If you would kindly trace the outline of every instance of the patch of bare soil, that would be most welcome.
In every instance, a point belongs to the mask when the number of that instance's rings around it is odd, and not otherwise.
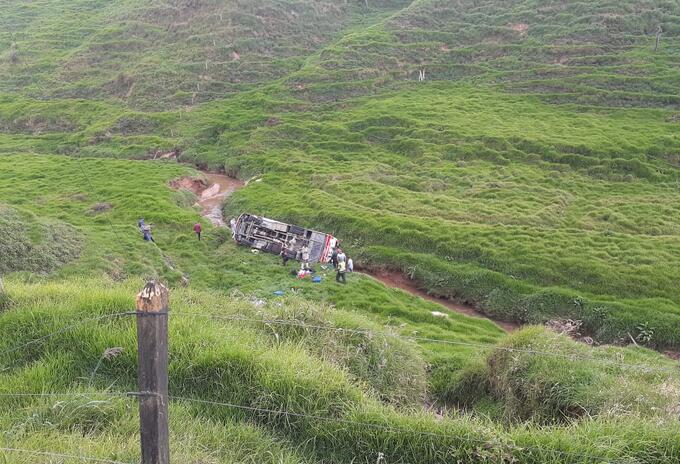
[[[157,150],[149,153],[149,159],[157,160],[158,159],[172,159],[177,160],[180,154],[179,150],[175,149],[176,150],[167,151]]]
[[[205,179],[189,177],[184,177],[170,181],[170,187],[176,190],[188,190],[192,192],[198,196],[200,196],[204,190],[208,187],[207,182]]]
[[[98,203],[90,207],[87,214],[93,216],[91,215],[96,215],[110,210],[113,206],[109,203]]]
[[[183,177],[170,182],[171,188],[178,190],[182,189],[190,191],[197,195],[198,199],[197,203],[202,209],[202,215],[208,218],[215,226],[222,227],[226,225],[222,212],[223,201],[236,191],[246,185],[243,181],[218,173],[204,172],[204,178],[187,177]]]
[[[566,335],[577,341],[592,345],[595,343],[592,337],[582,334],[581,330],[583,322],[579,320],[565,319],[554,319],[545,323],[545,326],[556,333]]]
[[[527,32],[529,28],[528,24],[524,23],[517,23],[513,24],[510,24],[510,28],[517,32],[521,35],[525,35]]]
[[[398,288],[414,295],[419,296],[424,299],[437,303],[445,307],[450,311],[464,314],[471,317],[482,318],[490,320],[506,331],[511,332],[518,329],[522,326],[517,323],[495,320],[487,316],[480,312],[472,306],[456,303],[451,300],[431,295],[419,288],[415,282],[411,280],[401,272],[385,270],[363,270],[361,271],[367,273],[391,288]]]
[[[668,350],[664,351],[663,350],[663,354],[672,359],[680,361],[680,352]]]

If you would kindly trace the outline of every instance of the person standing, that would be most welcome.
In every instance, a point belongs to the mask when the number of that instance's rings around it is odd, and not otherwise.
[[[339,261],[338,264],[336,278],[336,282],[346,284],[346,275],[345,277],[346,269],[346,264],[348,264],[344,261]]]
[[[193,229],[196,234],[199,241],[201,240],[202,227],[200,223],[198,223],[198,222],[194,224]]]
[[[309,270],[310,268],[309,264],[310,256],[309,248],[307,244],[306,244],[302,247],[301,252],[302,270]]]
[[[150,241],[154,243],[155,243],[155,241],[152,236],[151,234],[151,230],[150,226],[146,225],[145,225],[143,229],[142,228],[143,237],[145,241]]]
[[[338,265],[342,262],[346,262],[347,257],[342,249],[338,249],[338,253],[337,257]]]
[[[354,271],[354,265],[353,260],[352,258],[348,258],[347,261],[347,271],[351,273]]]
[[[331,257],[331,261],[334,269],[337,269],[338,261],[337,256],[338,258],[338,251],[337,247],[334,247],[333,250]]]
[[[231,218],[229,225],[232,232],[232,238],[236,239],[236,227],[237,223],[236,218]]]
[[[288,245],[289,244],[285,243],[284,244],[281,251],[282,263],[283,266],[286,266],[288,261],[291,259],[288,255]]]

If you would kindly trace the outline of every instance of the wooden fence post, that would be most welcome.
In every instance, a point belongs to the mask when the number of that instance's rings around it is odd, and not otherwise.
[[[140,418],[140,428],[142,459],[141,464],[169,464],[168,388],[168,320],[169,290],[163,285],[151,280],[136,297],[138,353],[138,375]]]

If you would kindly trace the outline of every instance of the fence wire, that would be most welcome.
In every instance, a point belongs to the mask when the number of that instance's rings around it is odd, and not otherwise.
[[[292,320],[252,318],[239,315],[222,315],[207,313],[170,312],[171,316],[194,318],[202,318],[269,325],[280,325],[315,330],[320,330],[369,336],[381,335],[408,341],[464,346],[475,348],[495,350],[537,356],[545,356],[556,357],[572,361],[586,361],[614,366],[623,369],[639,371],[643,373],[651,373],[680,374],[680,364],[675,368],[656,367],[638,363],[632,363],[575,354],[571,355],[557,352],[524,348],[517,348],[498,346],[491,343],[482,343],[404,335],[397,334],[389,331],[381,332],[363,328],[355,329],[306,323]],[[122,316],[137,315],[136,311],[120,312],[84,319],[38,338],[0,352],[0,357],[75,329],[84,324]]]
[[[106,464],[134,464],[134,463],[87,456],[81,455],[76,455],[57,452],[49,451],[35,450],[7,447],[0,447],[0,451],[5,452],[29,454],[36,456],[40,456],[64,459],[77,459],[81,461],[92,462]]]
[[[680,374],[680,367],[676,369],[649,366],[638,363],[626,363],[626,362],[574,354],[570,355],[557,352],[520,348],[504,347],[489,343],[480,343],[413,336],[396,334],[388,331],[384,332],[378,332],[368,329],[354,329],[332,326],[326,326],[282,319],[265,319],[251,318],[240,316],[224,316],[207,313],[193,313],[173,312],[171,316],[206,318],[231,321],[256,323],[266,325],[279,325],[310,329],[372,336],[381,335],[404,340],[431,343],[437,343],[498,350],[513,353],[518,353],[539,356],[546,356],[557,357],[573,361],[588,361],[616,366],[625,369],[639,370],[646,373],[657,372]]]
[[[380,430],[390,433],[397,433],[458,440],[483,446],[487,449],[494,449],[499,451],[526,450],[537,452],[549,453],[565,457],[571,457],[591,460],[593,462],[612,464],[618,464],[624,461],[613,460],[605,456],[559,450],[532,446],[516,445],[510,443],[500,446],[493,446],[489,440],[454,434],[415,430],[368,422],[287,411],[282,409],[278,410],[249,406],[239,405],[231,403],[168,395],[169,400],[193,403],[197,403],[253,412],[309,419],[351,425]]]
[[[82,319],[77,322],[32,340],[20,345],[10,348],[0,352],[0,356],[15,352],[29,346],[49,339],[57,335],[59,335],[75,329],[87,323],[101,321],[101,320],[110,319],[121,316],[129,315],[129,312],[118,312],[90,318]]]
[[[592,462],[615,464],[620,464],[626,461],[609,458],[605,456],[546,448],[528,445],[519,445],[512,443],[495,443],[491,440],[450,433],[436,432],[398,427],[378,423],[289,411],[282,408],[274,409],[243,405],[221,401],[216,401],[168,394],[167,399],[177,402],[192,403],[222,407],[255,413],[300,418],[316,421],[330,422],[340,424],[351,425],[363,428],[383,431],[388,433],[423,436],[427,437],[462,441],[471,444],[482,446],[487,450],[493,450],[511,454],[516,451],[526,451],[582,459],[586,459]],[[150,392],[108,392],[99,394],[95,393],[54,393],[50,392],[42,393],[20,393],[0,393],[0,397],[83,397],[104,396],[110,398],[161,396]],[[16,448],[0,448],[0,451],[23,453],[52,457],[78,459],[83,461],[113,464],[132,464],[132,463],[93,457],[38,450],[32,450]]]

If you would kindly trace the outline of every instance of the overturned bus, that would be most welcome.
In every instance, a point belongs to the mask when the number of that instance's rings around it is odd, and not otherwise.
[[[290,259],[300,260],[303,246],[307,246],[309,251],[309,263],[328,263],[331,259],[332,253],[337,244],[337,239],[331,235],[269,219],[262,217],[243,213],[236,221],[233,227],[233,235],[236,242],[266,252],[284,255]]]

